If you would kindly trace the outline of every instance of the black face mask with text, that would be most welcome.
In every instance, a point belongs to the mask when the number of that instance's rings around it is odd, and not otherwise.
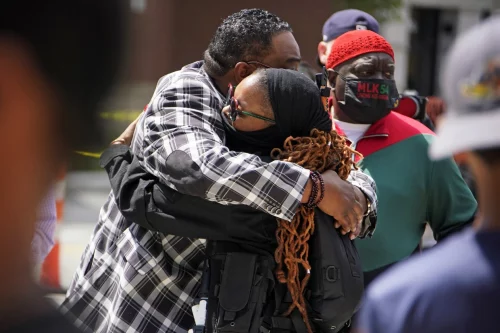
[[[399,104],[399,94],[394,80],[386,79],[348,79],[337,73],[345,83],[345,92],[343,101],[336,95],[339,107],[345,115],[357,123],[364,124],[373,124],[387,115]]]

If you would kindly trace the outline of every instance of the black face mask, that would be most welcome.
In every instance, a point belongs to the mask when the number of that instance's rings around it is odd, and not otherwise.
[[[225,116],[222,116],[226,134],[226,145],[230,150],[243,152],[263,156],[270,156],[271,149],[278,148],[282,148],[284,141],[286,138],[279,130],[276,125],[271,126],[257,131],[238,131],[231,125]]]
[[[337,73],[345,83],[345,89],[344,100],[342,101],[337,97],[338,104],[343,113],[348,117],[357,123],[364,124],[373,124],[387,115],[398,105],[399,99],[399,94],[394,80],[384,79],[348,79]]]

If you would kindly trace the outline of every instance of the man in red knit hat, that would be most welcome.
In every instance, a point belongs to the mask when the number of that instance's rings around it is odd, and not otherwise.
[[[320,41],[317,48],[318,52],[317,59],[318,64],[321,68],[326,64],[328,57],[332,50],[332,46],[337,38],[346,32],[354,30],[368,30],[379,33],[380,27],[378,21],[370,14],[357,9],[348,9],[335,12],[330,16],[323,26],[322,33],[322,41]],[[403,94],[402,98],[399,105],[394,111],[403,114],[420,121],[433,130],[434,128],[432,121],[425,114],[426,97],[420,96],[412,96],[408,94]]]
[[[455,163],[451,158],[439,161],[430,160],[427,153],[434,136],[433,132],[416,120],[391,111],[398,104],[399,96],[394,79],[395,65],[393,47],[381,36],[369,30],[357,30],[345,33],[336,39],[326,65],[332,92],[329,102],[330,110],[335,121],[336,129],[347,137],[352,146],[365,157],[358,161],[361,169],[375,179],[379,193],[379,211],[378,230],[371,239],[357,241],[357,246],[364,266],[365,284],[369,284],[376,276],[393,264],[408,257],[419,250],[419,244],[427,221],[430,225],[438,241],[472,222],[477,208],[477,203],[463,180]]]

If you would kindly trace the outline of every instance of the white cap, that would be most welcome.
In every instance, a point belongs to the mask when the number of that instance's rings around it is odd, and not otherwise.
[[[500,147],[500,17],[496,16],[488,19],[479,24],[458,38],[449,52],[445,67],[441,77],[441,87],[447,107],[446,113],[439,125],[436,139],[431,146],[430,153],[431,158],[437,159],[447,157],[459,152],[496,147]]]

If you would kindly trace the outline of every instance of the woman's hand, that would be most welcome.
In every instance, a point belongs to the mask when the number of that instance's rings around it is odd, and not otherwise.
[[[134,135],[137,123],[142,114],[141,114],[130,124],[120,136],[116,139],[111,142],[111,145],[116,144],[123,144],[129,146],[130,146],[131,143]]]

